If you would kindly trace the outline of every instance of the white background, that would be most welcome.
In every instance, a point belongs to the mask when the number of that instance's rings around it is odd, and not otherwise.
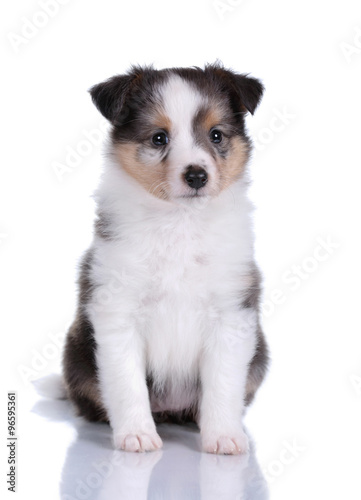
[[[76,268],[78,260],[91,241],[94,206],[91,195],[97,184],[102,161],[100,144],[83,143],[91,131],[98,137],[104,121],[92,104],[86,89],[102,80],[127,70],[131,64],[153,63],[157,67],[203,65],[218,59],[238,72],[248,72],[264,81],[266,92],[257,113],[246,121],[257,146],[250,166],[253,179],[251,194],[257,208],[255,223],[258,261],[264,276],[263,324],[272,354],[270,373],[247,416],[247,425],[257,446],[257,458],[270,484],[272,499],[336,498],[360,499],[361,398],[360,279],[360,225],[361,7],[359,1],[222,0],[135,2],[68,0],[48,17],[40,1],[20,1],[2,4],[1,153],[0,220],[1,316],[3,391],[17,389],[20,405],[33,396],[28,381],[58,369],[61,356],[60,340],[72,319],[76,304]],[[294,460],[282,461],[285,445],[296,442],[300,450]],[[47,460],[34,462],[26,474],[34,477],[48,466]],[[78,150],[77,160],[69,165],[69,151]],[[320,242],[332,242],[332,249],[319,251]],[[53,467],[62,468],[54,446]],[[3,405],[2,429],[6,429],[6,411]],[[19,444],[19,459],[27,452]],[[61,174],[59,164],[67,168]],[[0,479],[3,490],[4,474]]]

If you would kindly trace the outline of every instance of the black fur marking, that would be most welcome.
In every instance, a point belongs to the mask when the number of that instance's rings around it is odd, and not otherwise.
[[[235,86],[238,92],[235,93],[238,95],[238,103],[242,105],[253,115],[262,97],[264,91],[264,87],[260,81],[247,75],[240,75],[232,74]]]
[[[80,273],[78,281],[79,297],[79,305],[82,307],[87,304],[90,300],[94,289],[94,285],[91,280],[90,276],[90,272],[92,264],[93,258],[93,250],[90,248],[84,255],[80,267]]]
[[[155,422],[158,424],[163,423],[174,423],[180,425],[187,423],[198,423],[198,410],[191,408],[190,409],[174,412],[175,411],[157,412],[152,414]]]
[[[69,398],[75,405],[79,414],[91,421],[107,421],[107,417],[106,412],[102,405],[98,387],[96,359],[95,360],[96,346],[93,327],[85,312],[85,307],[90,299],[95,287],[90,278],[90,274],[93,258],[93,252],[90,248],[85,254],[82,261],[79,282],[79,305],[77,315],[73,323],[68,332],[63,357],[63,370],[64,378]]]
[[[95,357],[96,347],[93,328],[91,324],[84,314],[79,314],[68,332],[64,354],[63,363],[64,378],[70,400],[76,405],[79,415],[83,416],[90,421],[108,421],[105,409],[101,406],[97,378],[97,370]]]
[[[137,79],[142,77],[144,69],[137,67],[132,67],[131,71],[124,75],[117,75],[108,79],[104,82],[94,85],[89,91],[94,103],[103,116],[109,120],[114,125],[119,125],[128,119],[129,115],[129,110],[126,102],[131,89],[134,85]]]
[[[202,94],[206,93],[211,98],[220,97],[216,94],[220,94],[228,100],[230,96],[235,107],[236,112],[247,110],[253,114],[262,97],[264,87],[260,81],[245,74],[238,74],[231,70],[226,69],[220,64],[207,64],[204,69],[198,67],[184,68],[173,68],[166,70],[162,70],[177,74],[194,85]]]
[[[248,405],[253,401],[256,391],[261,384],[267,372],[267,368],[269,363],[269,354],[267,345],[260,324],[258,323],[256,332],[257,340],[256,350],[252,360],[251,360],[248,371],[246,390],[245,404]],[[251,308],[258,312],[259,312],[261,287],[261,275],[255,263],[252,263],[250,272],[251,278],[251,285],[248,290],[246,296],[242,299],[241,308]]]
[[[245,403],[247,407],[253,400],[257,390],[261,384],[267,372],[268,367],[269,363],[269,352],[262,329],[258,325],[257,336],[257,345],[255,354],[249,366],[248,373],[247,381]]]

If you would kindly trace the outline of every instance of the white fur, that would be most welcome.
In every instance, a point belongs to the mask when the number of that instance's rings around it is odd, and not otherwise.
[[[67,395],[62,376],[59,374],[51,374],[38,379],[32,381],[32,385],[33,384],[38,394],[42,396],[47,398],[58,399],[66,399]]]
[[[206,195],[211,194],[215,187],[214,185],[218,177],[217,169],[214,161],[207,151],[198,146],[195,142],[192,133],[192,120],[196,112],[202,105],[206,104],[206,98],[203,96],[178,76],[173,75],[167,82],[162,89],[162,98],[165,113],[172,123],[172,133],[170,140],[172,144],[169,152],[170,175],[168,185],[168,189],[171,195],[175,197],[187,194],[192,190],[184,183],[183,176],[186,169],[189,165],[196,165],[203,166],[207,172],[208,176],[208,181],[206,186],[201,191]]]
[[[114,160],[109,159],[97,195],[98,206],[113,218],[111,230],[120,238],[110,241],[95,236],[93,246],[95,254],[91,277],[97,287],[87,312],[94,326],[101,395],[114,432],[114,440],[117,447],[133,451],[157,449],[161,444],[150,410],[181,410],[193,403],[197,394],[191,388],[200,376],[202,390],[199,421],[205,451],[236,454],[247,449],[247,439],[242,428],[243,401],[248,365],[254,354],[256,341],[254,312],[240,309],[242,294],[249,285],[247,277],[253,257],[253,240],[249,218],[251,207],[246,195],[246,183],[241,179],[216,197],[182,200],[164,201],[150,194],[116,164]],[[212,176],[212,162],[207,153],[194,146],[190,132],[192,114],[203,98],[177,78],[164,92],[167,113],[180,129],[172,148],[174,171],[174,194],[181,189],[181,168],[190,163],[204,163]],[[147,372],[152,374],[156,387],[167,389],[168,400],[149,400],[146,379]]]

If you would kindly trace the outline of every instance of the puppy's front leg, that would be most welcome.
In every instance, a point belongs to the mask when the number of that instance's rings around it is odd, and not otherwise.
[[[114,444],[116,448],[134,452],[141,451],[151,451],[161,448],[162,442],[157,432],[151,413],[148,390],[146,383],[144,348],[142,340],[135,328],[129,327],[106,329],[99,325],[96,329],[98,374],[103,403],[106,408],[113,431]]]
[[[209,453],[228,454],[236,454],[248,452],[248,439],[243,429],[242,421],[248,366],[255,352],[256,342],[257,313],[252,309],[242,309],[244,310],[226,314],[207,338],[201,364],[201,374],[202,394],[199,423],[201,431],[203,449]]]

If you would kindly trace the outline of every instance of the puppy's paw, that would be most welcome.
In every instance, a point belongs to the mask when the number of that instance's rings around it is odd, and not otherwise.
[[[223,435],[217,435],[216,433],[212,435],[208,433],[202,437],[202,446],[204,451],[208,453],[227,455],[236,455],[249,452],[249,444],[248,439],[245,433],[242,430],[241,432],[233,433],[229,436]]]
[[[148,433],[142,433],[142,432],[134,434],[114,434],[114,444],[115,448],[120,449],[125,451],[136,452],[154,451],[160,449],[163,444],[161,439],[156,431]]]

